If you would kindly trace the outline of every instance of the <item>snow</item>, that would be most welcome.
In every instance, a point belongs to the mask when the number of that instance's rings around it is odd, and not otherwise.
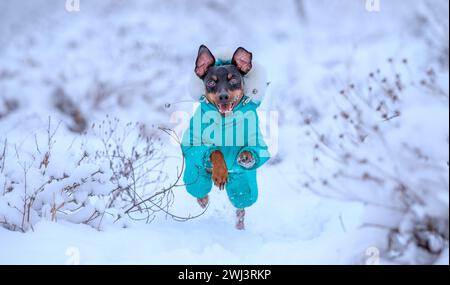
[[[274,1],[171,1],[154,0],[146,1],[81,1],[80,12],[66,12],[63,1],[38,0],[34,1],[3,1],[0,5],[0,264],[387,264],[448,263],[448,158],[448,23],[448,1],[415,0],[415,6],[400,0],[381,0],[381,12],[367,12],[363,0],[348,2],[323,0],[287,1],[281,5]],[[142,136],[162,139],[161,167],[168,176],[166,180],[146,187],[143,195],[148,195],[173,181],[181,164],[179,146],[157,127],[170,127],[180,135],[196,105],[189,91],[195,57],[199,44],[205,44],[213,51],[241,46],[253,52],[255,60],[264,65],[271,83],[259,113],[262,124],[269,123],[266,134],[273,157],[258,173],[259,201],[247,211],[245,232],[234,229],[234,211],[224,192],[213,189],[207,211],[197,218],[183,222],[175,221],[160,211],[151,223],[129,219],[120,203],[108,205],[111,189],[128,186],[133,178],[121,176],[110,179],[123,164],[118,158],[112,168],[105,148],[119,149],[124,156],[132,156],[134,146],[143,154],[147,145]],[[338,123],[332,116],[346,110],[355,119],[351,106],[338,92],[343,89],[353,100],[373,86],[373,101],[378,99],[385,86],[368,77],[371,72],[394,81],[398,73],[406,86],[399,101],[389,105],[402,111],[401,116],[381,125],[378,114],[365,107],[363,119],[367,127],[379,123],[384,140],[371,131],[364,144],[357,147],[332,139],[343,132],[351,138],[359,132],[349,123]],[[440,255],[425,254],[418,248],[407,244],[416,223],[422,226],[429,217],[440,220],[436,228],[447,237],[443,246],[441,236],[430,235],[428,242]],[[199,215],[202,211],[182,186],[175,190],[170,213],[183,217]],[[375,161],[381,170],[348,162],[342,169],[339,152],[350,147],[353,155]],[[399,179],[415,193],[407,199],[421,199],[405,212],[404,198],[394,190]],[[63,113],[55,102],[63,99],[71,111],[77,111],[86,121],[86,133],[71,132],[81,124],[71,112]],[[351,179],[366,172],[385,178],[382,183]],[[399,228],[395,249],[389,246],[389,228]],[[33,196],[29,221],[24,222],[20,212]],[[345,170],[347,178],[327,186],[324,181]],[[320,134],[325,134],[326,147],[317,146]],[[147,174],[141,185],[153,180],[158,174]],[[5,141],[7,145],[3,169],[1,160]],[[46,166],[41,165],[47,151],[51,153]],[[396,250],[405,254],[390,259]],[[146,161],[141,168],[155,166]],[[427,80],[428,86],[421,86],[421,80]],[[1,226],[4,221],[16,227]],[[113,137],[105,141],[112,129]]]
[[[299,205],[292,202],[292,193],[282,196],[276,204],[270,203],[270,197],[278,197],[275,190],[261,200],[248,216],[247,230],[240,232],[235,230],[232,216],[223,193],[213,193],[212,197],[213,203],[206,215],[192,221],[182,223],[169,220],[156,221],[149,225],[134,225],[126,229],[111,229],[105,232],[100,232],[88,226],[42,221],[35,225],[34,231],[24,234],[0,229],[2,240],[2,263],[23,264],[37,264],[41,263],[64,264],[68,258],[65,254],[68,248],[76,247],[80,255],[80,264],[221,264],[225,263],[236,264],[313,264],[344,263],[339,251],[330,246],[338,240],[344,241],[345,233],[339,222],[339,215],[346,220],[345,231],[352,231],[358,222],[354,214],[361,211],[361,206],[349,204],[346,208],[305,195],[305,201]],[[267,211],[267,207],[272,207],[272,215],[263,219],[258,219]],[[192,199],[182,194],[179,199],[185,204]],[[329,209],[319,212],[314,210],[319,207]],[[299,208],[294,214],[290,212],[295,206]],[[297,217],[298,221],[292,222],[293,217]],[[364,250],[360,257],[364,258]]]

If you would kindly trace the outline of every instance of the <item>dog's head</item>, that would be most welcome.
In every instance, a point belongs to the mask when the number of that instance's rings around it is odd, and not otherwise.
[[[235,107],[239,104],[243,97],[244,93],[244,80],[243,76],[251,70],[252,66],[252,54],[240,46],[234,53],[230,63],[217,66],[215,65],[216,60],[212,53],[206,46],[202,45],[199,49],[196,61],[195,73],[203,81],[205,89],[205,93],[207,100],[216,106],[219,112],[223,115],[232,112]]]

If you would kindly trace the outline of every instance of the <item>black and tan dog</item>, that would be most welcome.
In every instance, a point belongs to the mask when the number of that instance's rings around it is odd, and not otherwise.
[[[206,207],[209,202],[208,194],[211,190],[213,182],[219,189],[226,189],[230,201],[237,209],[237,229],[244,229],[244,209],[256,202],[258,193],[256,178],[256,169],[269,159],[269,154],[259,129],[259,122],[256,110],[260,103],[251,99],[253,94],[247,94],[246,81],[253,67],[252,54],[242,47],[237,48],[230,58],[216,58],[206,46],[202,45],[199,49],[197,58],[195,62],[195,73],[201,81],[203,86],[199,107],[191,120],[189,129],[185,133],[183,137],[182,148],[186,163],[184,181],[188,192],[196,198],[202,207]]]

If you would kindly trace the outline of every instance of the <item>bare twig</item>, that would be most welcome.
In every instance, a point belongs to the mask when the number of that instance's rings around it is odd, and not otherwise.
[[[1,163],[0,168],[0,173],[3,173],[5,168],[6,154],[7,147],[7,143],[8,143],[6,138],[5,137],[4,144],[2,154],[1,153],[0,160]]]

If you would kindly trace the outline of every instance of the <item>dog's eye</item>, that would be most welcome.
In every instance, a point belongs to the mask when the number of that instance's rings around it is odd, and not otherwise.
[[[216,86],[216,82],[213,80],[211,80],[207,82],[207,86],[211,88],[215,87]]]
[[[238,80],[235,78],[233,78],[229,80],[229,82],[231,85],[235,85],[238,84]]]

